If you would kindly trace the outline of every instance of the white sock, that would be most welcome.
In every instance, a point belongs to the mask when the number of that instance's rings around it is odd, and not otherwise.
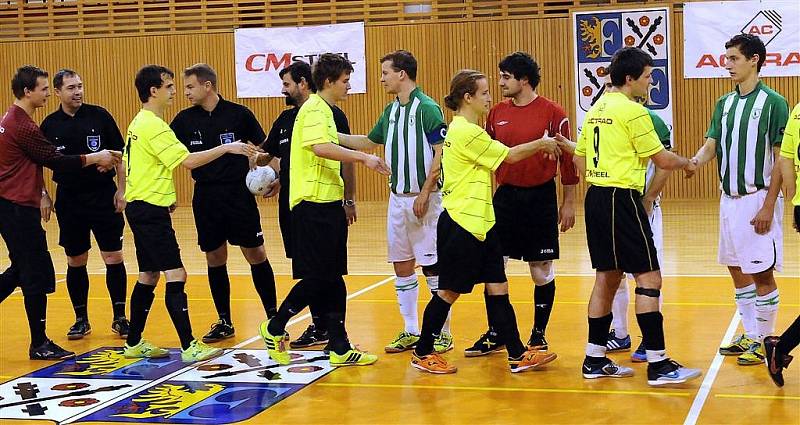
[[[606,345],[596,345],[591,343],[587,343],[585,351],[586,356],[591,357],[598,358],[602,358],[606,356]]]
[[[756,299],[756,287],[754,283],[753,283],[745,287],[735,289],[735,300],[742,323],[745,335],[753,339],[758,339],[758,328],[756,320],[756,311],[755,307]]]
[[[399,305],[399,309],[404,321],[404,331],[419,336],[418,317],[418,306],[417,308],[419,288],[416,275],[404,277],[396,276],[395,283],[395,287]]]
[[[758,295],[756,298],[755,305],[758,333],[758,337],[757,341],[762,342],[765,337],[773,334],[775,330],[775,322],[777,314],[779,302],[779,293],[777,288],[770,293],[763,295]]]
[[[628,318],[629,290],[627,280],[625,276],[623,276],[618,289],[614,297],[612,304],[612,327],[614,330],[617,338],[625,338],[628,334]]]
[[[655,363],[667,359],[666,350],[646,350],[646,357],[648,363]]]
[[[448,312],[447,318],[442,328],[442,332],[445,333],[450,334],[451,332],[450,325],[451,321],[452,307]]]

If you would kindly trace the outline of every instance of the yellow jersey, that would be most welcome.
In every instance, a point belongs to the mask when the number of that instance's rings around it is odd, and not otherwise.
[[[800,206],[800,102],[793,109],[789,116],[786,126],[781,146],[780,156],[793,160],[796,182],[796,189],[794,198],[792,200],[792,204],[796,206]],[[784,176],[784,178],[789,178],[792,176]]]
[[[150,110],[141,109],[131,122],[127,131],[126,144],[123,158],[127,172],[125,197],[127,202],[139,200],[158,206],[168,207],[176,202],[176,194],[173,179],[173,170],[184,161],[189,154],[188,150],[178,139],[167,123]]]
[[[455,116],[449,126],[444,142],[442,158],[443,200],[443,208],[447,210],[451,218],[463,228],[471,233],[480,241],[485,241],[488,231],[496,224],[492,200],[492,174],[500,165],[508,155],[510,148],[491,138],[483,128],[467,121],[464,117]]]
[[[585,178],[587,182],[598,186],[634,189],[642,193],[644,187],[648,158],[665,148],[660,141],[647,108],[629,99],[625,94],[616,92],[606,94],[599,99],[586,114],[576,149],[574,154],[586,158]]]
[[[291,209],[302,201],[324,203],[343,200],[344,194],[344,185],[341,175],[341,162],[320,157],[314,154],[313,145],[328,143],[339,144],[336,124],[333,117],[332,109],[323,98],[316,94],[311,94],[308,100],[301,107],[293,125],[290,153],[290,186],[289,190],[290,200],[289,205]]]

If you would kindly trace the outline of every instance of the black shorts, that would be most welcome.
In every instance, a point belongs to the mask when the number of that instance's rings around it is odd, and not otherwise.
[[[800,205],[796,206],[794,206],[794,225],[796,230],[800,233]]]
[[[63,247],[67,256],[77,256],[91,250],[90,231],[94,236],[100,251],[113,252],[122,250],[122,242],[124,223],[123,214],[115,212],[114,197],[117,188],[113,185],[97,190],[78,192],[58,185],[56,192],[55,210],[59,228],[59,245]]]
[[[633,274],[659,270],[659,265],[649,220],[641,201],[640,194],[637,190],[609,187],[590,186],[585,197],[585,221],[588,246],[593,268],[599,271],[619,270]]]
[[[125,211],[130,228],[133,233],[139,272],[157,272],[183,268],[180,253],[168,208],[154,205],[143,201],[134,201],[128,203]]]
[[[291,212],[289,208],[289,195],[288,184],[284,192],[284,186],[281,186],[278,203],[278,215],[279,225],[286,257],[291,260],[292,256],[292,241]]]
[[[192,201],[192,205],[198,237],[198,244],[203,252],[213,251],[223,245],[226,241],[233,245],[248,248],[260,247],[264,244],[263,232],[261,226],[260,215],[254,195],[250,193],[245,184],[240,182],[228,184],[196,184]]]
[[[497,229],[503,255],[516,259],[526,261],[545,261],[559,259],[558,210],[555,179],[541,185],[533,187],[519,187],[507,185],[500,185],[494,196],[493,201],[496,218],[495,228]]]
[[[5,242],[9,253],[10,265],[9,275],[17,279],[24,295],[30,295],[49,294],[55,292],[55,275],[53,263],[46,243],[46,234],[41,225],[41,214],[40,209],[21,205],[0,198],[0,234]]]
[[[337,280],[347,273],[347,245],[348,229],[346,217],[341,201],[326,203],[318,203],[302,201],[291,210],[292,241],[292,266],[294,279],[316,278],[322,280]]]
[[[440,215],[437,226],[437,245],[439,272],[439,288],[462,294],[470,293],[475,285],[481,283],[502,283],[507,281],[502,253],[500,248],[499,237],[494,227],[489,231],[485,240],[481,241],[454,221],[445,209]]]

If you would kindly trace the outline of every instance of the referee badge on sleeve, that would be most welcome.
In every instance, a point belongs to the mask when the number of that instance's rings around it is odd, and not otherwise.
[[[221,145],[233,143],[235,141],[235,137],[234,133],[224,133],[219,135]]]
[[[89,150],[93,152],[97,152],[100,149],[101,145],[101,137],[98,135],[91,135],[86,138],[87,142],[87,146]]]

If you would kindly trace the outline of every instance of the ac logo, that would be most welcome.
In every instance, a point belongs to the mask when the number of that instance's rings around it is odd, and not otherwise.
[[[761,10],[746,24],[740,29],[741,33],[759,36],[766,46],[782,31],[782,16],[775,10]]]

